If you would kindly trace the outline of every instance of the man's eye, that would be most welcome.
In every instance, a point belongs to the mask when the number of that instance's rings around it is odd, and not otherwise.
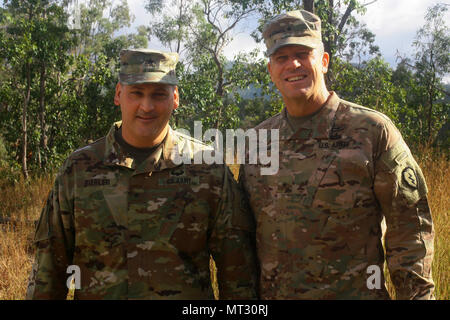
[[[166,98],[168,95],[166,93],[158,92],[160,93],[155,93],[152,95],[156,98],[161,98],[159,99],[163,98]]]
[[[142,94],[142,92],[138,91],[132,91],[131,94],[141,96]]]
[[[309,54],[309,52],[299,52],[298,54],[297,52],[297,57],[301,59],[303,59],[308,58]]]
[[[285,55],[281,56],[278,56],[274,59],[278,62],[283,62],[287,60],[287,56]]]

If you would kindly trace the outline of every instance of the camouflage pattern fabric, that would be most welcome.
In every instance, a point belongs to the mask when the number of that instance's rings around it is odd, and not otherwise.
[[[280,47],[288,45],[302,45],[310,48],[315,49],[322,45],[321,28],[321,21],[319,17],[314,14],[304,10],[296,10],[277,15],[270,20],[264,25],[262,33],[267,49],[266,53],[267,57],[271,55]]]
[[[259,165],[241,165],[239,181],[245,192],[256,220],[257,250],[261,268],[260,295],[262,299],[390,299],[382,277],[380,289],[369,289],[367,285],[367,268],[372,265],[379,266],[383,278],[383,265],[385,258],[399,299],[432,299],[434,287],[431,275],[434,233],[430,210],[427,201],[427,188],[421,171],[397,129],[386,116],[378,112],[341,100],[334,92],[322,109],[300,127],[294,128],[287,122],[287,109],[258,125],[255,129],[280,129],[280,168],[278,174],[261,176]],[[386,258],[382,246],[382,233],[380,223],[384,215],[388,228],[385,236]]]
[[[210,253],[214,258],[218,271],[217,277],[221,299],[255,299],[256,273],[254,247],[254,223],[247,207],[242,205],[241,193],[229,169],[224,165],[174,165],[172,149],[182,154],[188,144],[193,151],[196,143],[199,149],[206,149],[205,145],[170,129],[163,144],[147,159],[136,168],[134,159],[125,157],[114,139],[114,131],[121,127],[119,121],[113,127],[106,137],[76,151],[67,159],[59,173],[42,213],[35,235],[37,251],[27,293],[27,299],[65,299],[67,294],[66,279],[71,275],[66,273],[68,265],[78,265],[81,270],[81,289],[75,291],[75,299],[213,299],[209,266]]]
[[[165,52],[147,49],[125,49],[120,52],[120,66],[119,80],[121,84],[126,85],[145,83],[162,83],[172,85],[177,85],[178,81],[175,70],[179,57],[177,53],[173,52]]]

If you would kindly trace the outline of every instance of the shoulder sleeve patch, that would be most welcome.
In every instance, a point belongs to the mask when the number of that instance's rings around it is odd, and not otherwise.
[[[398,186],[399,193],[404,197],[408,205],[413,205],[422,198],[425,197],[428,192],[424,176],[419,166],[415,160],[405,142],[401,140],[392,148],[382,154],[379,160],[384,166],[383,170],[387,170],[394,178],[394,180]]]
[[[413,189],[417,189],[418,186],[417,177],[414,169],[410,167],[407,167],[403,169],[402,174],[402,178],[404,183]]]

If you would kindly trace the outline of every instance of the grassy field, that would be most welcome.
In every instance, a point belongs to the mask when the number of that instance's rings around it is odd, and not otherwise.
[[[23,299],[25,295],[29,275],[34,256],[34,248],[32,243],[32,239],[34,234],[34,222],[39,218],[40,212],[52,185],[52,177],[48,176],[41,178],[36,178],[26,183],[21,181],[13,186],[8,186],[2,185],[0,193],[0,220],[4,220],[0,227],[0,299]]]
[[[31,179],[29,182],[20,181],[13,186],[3,185],[0,180],[0,220],[4,223],[0,224],[0,300],[20,299],[24,298],[29,275],[34,254],[32,239],[34,231],[34,223],[38,218],[53,181],[52,176]],[[436,298],[448,300],[450,296],[449,290],[450,278],[450,222],[449,218],[450,210],[450,162],[443,156],[431,156],[429,152],[423,151],[419,153],[418,160],[426,177],[429,190],[429,200],[432,211],[436,235],[435,240],[435,254],[433,264],[433,276],[436,287]],[[238,167],[234,165],[231,169],[237,178]],[[388,282],[388,287],[392,294],[392,290]]]
[[[433,157],[425,153],[421,153],[418,161],[424,173],[427,183],[429,191],[429,202],[432,212],[432,216],[435,230],[434,253],[434,258],[432,267],[433,277],[436,288],[436,298],[442,300],[450,300],[450,294],[449,290],[450,282],[450,162],[443,156],[437,157]]]

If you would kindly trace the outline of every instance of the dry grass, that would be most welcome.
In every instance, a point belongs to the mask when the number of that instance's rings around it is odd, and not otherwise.
[[[29,274],[31,267],[33,250],[31,238],[34,230],[33,226],[22,221],[13,225],[9,224],[3,226],[0,235],[0,300],[18,300],[24,298]]]
[[[34,222],[39,218],[40,211],[51,187],[52,181],[52,177],[46,177],[33,180],[27,183],[23,181],[13,186],[2,186],[0,193],[0,219],[4,222],[8,219],[7,223],[0,224],[0,299],[5,300],[15,300],[24,299],[29,275],[34,255],[34,250],[32,240],[34,233],[35,226]]]
[[[10,223],[0,225],[0,299],[15,300],[24,298],[29,275],[34,254],[32,244],[32,239],[34,232],[33,222],[39,218],[40,211],[44,203],[52,184],[53,177],[49,176],[35,179],[27,183],[21,182],[13,186],[2,186],[0,192],[0,218],[11,217]],[[449,290],[450,276],[449,264],[450,260],[450,243],[449,239],[450,225],[449,217],[450,205],[450,162],[442,155],[431,155],[426,149],[419,153],[418,160],[426,177],[429,189],[429,200],[432,211],[436,234],[435,243],[435,255],[433,263],[433,276],[436,286],[436,298],[448,300],[450,296]],[[239,168],[236,164],[230,168],[237,179]],[[217,294],[217,287],[215,287],[215,294]],[[211,265],[212,270],[215,266]]]
[[[419,154],[418,161],[424,173],[427,183],[429,191],[428,196],[435,230],[434,253],[434,258],[432,268],[436,290],[435,294],[437,299],[444,300],[450,299],[450,294],[449,290],[450,282],[450,191],[450,161],[442,154],[432,154],[423,149],[416,154]]]

